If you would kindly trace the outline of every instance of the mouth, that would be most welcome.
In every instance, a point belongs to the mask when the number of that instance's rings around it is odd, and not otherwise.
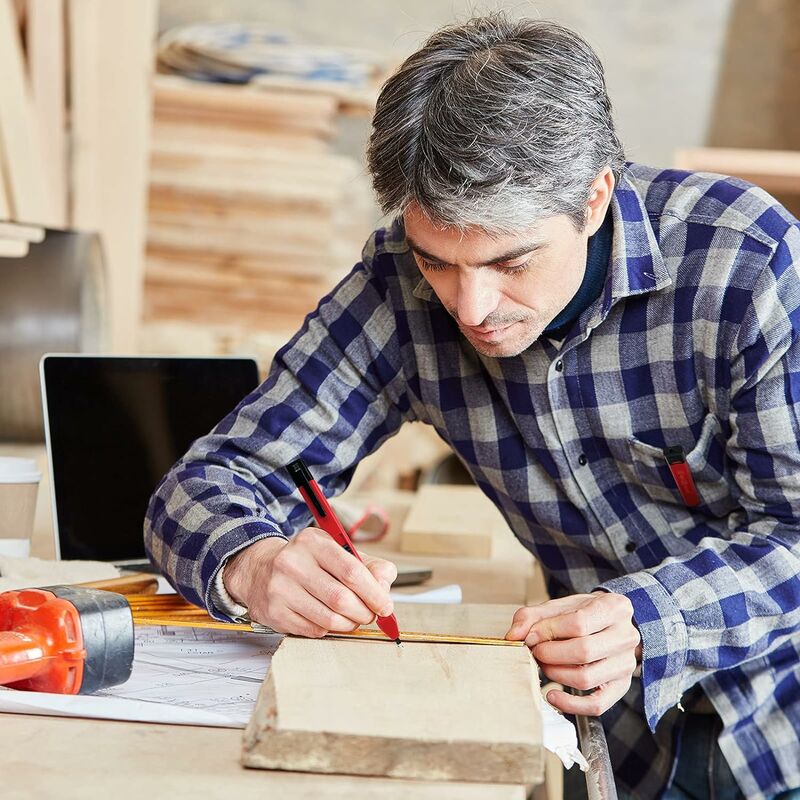
[[[498,341],[505,337],[512,327],[518,323],[514,322],[508,325],[489,329],[478,327],[468,327],[464,326],[464,331],[471,337],[487,342],[493,342]]]

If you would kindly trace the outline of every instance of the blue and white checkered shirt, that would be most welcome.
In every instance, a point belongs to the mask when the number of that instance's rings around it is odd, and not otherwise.
[[[734,179],[627,165],[612,196],[613,244],[604,293],[583,312],[559,346],[543,337],[517,357],[491,359],[472,349],[418,270],[399,222],[372,235],[358,264],[307,319],[301,331],[278,353],[268,379],[210,434],[198,440],[158,487],[149,507],[145,535],[150,555],[188,600],[213,608],[210,587],[226,559],[261,536],[291,536],[311,519],[283,466],[301,455],[330,496],[343,491],[357,462],[412,419],[432,424],[503,513],[518,538],[543,563],[554,596],[603,588],[629,597],[643,642],[643,672],[626,696],[603,716],[619,788],[642,798],[656,798],[670,779],[680,738],[682,695],[699,683],[725,723],[719,743],[746,797],[763,798],[800,784],[800,230],[795,219],[761,190]],[[683,446],[702,502],[694,508],[685,506],[662,454],[665,446]]]

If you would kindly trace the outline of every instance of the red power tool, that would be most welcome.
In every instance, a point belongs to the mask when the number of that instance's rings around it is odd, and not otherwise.
[[[45,588],[25,589],[0,593],[0,684],[16,689],[64,694],[89,694],[104,688],[124,683],[130,677],[134,651],[134,632],[131,610],[125,598],[113,592],[66,586],[54,586]]]

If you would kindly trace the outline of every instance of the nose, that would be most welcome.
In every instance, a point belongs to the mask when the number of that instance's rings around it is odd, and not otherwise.
[[[499,301],[499,293],[493,284],[492,277],[488,270],[476,269],[472,268],[464,271],[460,274],[459,279],[456,309],[459,321],[464,325],[472,327],[480,326],[489,315],[497,308]]]

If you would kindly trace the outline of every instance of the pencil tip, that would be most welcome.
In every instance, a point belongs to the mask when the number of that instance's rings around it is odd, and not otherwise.
[[[402,643],[400,638],[399,637],[395,639],[395,641],[397,645],[401,645]]]

